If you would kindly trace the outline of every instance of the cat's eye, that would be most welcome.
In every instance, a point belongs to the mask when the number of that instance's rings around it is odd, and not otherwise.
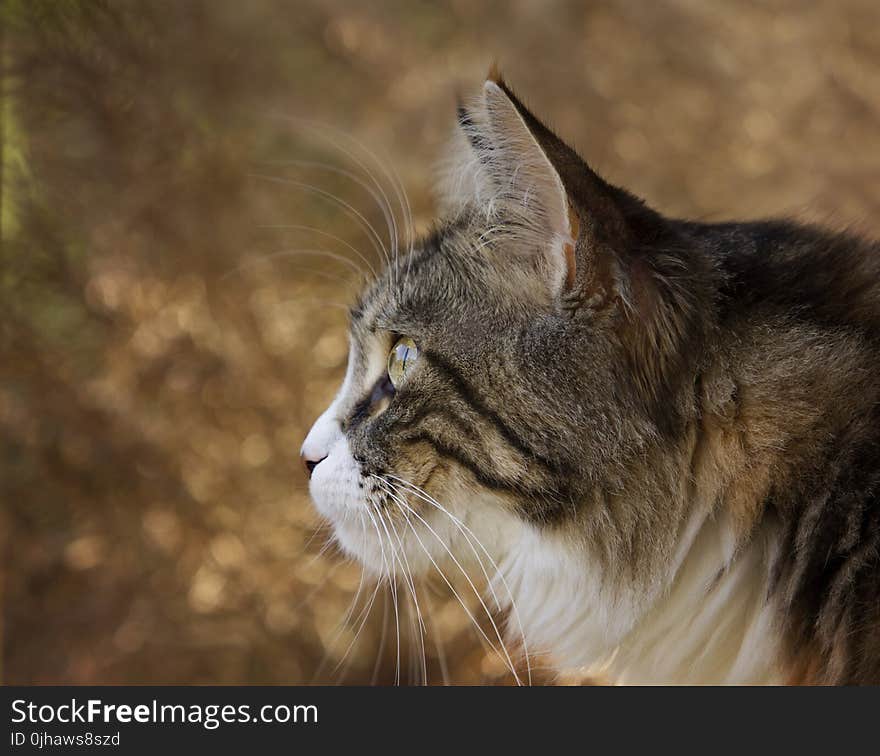
[[[396,390],[405,379],[408,372],[411,371],[419,355],[418,347],[410,337],[401,337],[395,344],[389,354],[387,370],[389,379]]]

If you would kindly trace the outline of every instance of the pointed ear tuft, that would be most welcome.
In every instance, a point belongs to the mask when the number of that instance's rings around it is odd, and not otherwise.
[[[495,186],[494,207],[507,224],[513,228],[521,250],[533,256],[536,267],[544,271],[554,292],[559,293],[574,283],[576,275],[574,253],[577,229],[572,222],[576,215],[571,208],[565,186],[546,153],[531,131],[518,106],[503,83],[487,80],[483,86],[488,136],[486,141],[492,147],[483,158]]]
[[[485,139],[478,128],[473,116],[466,106],[460,100],[457,106],[457,118],[460,131],[467,139],[476,156],[486,150],[487,146]]]
[[[485,214],[487,232],[484,237],[511,262],[526,260],[541,273],[553,294],[573,294],[576,287],[579,301],[610,301],[618,286],[615,272],[618,260],[613,251],[627,247],[633,221],[651,227],[653,215],[633,196],[605,182],[566,144],[526,108],[502,78],[497,66],[493,66],[478,98],[458,106],[458,128],[442,165],[438,185],[441,211],[450,215],[476,211]]]

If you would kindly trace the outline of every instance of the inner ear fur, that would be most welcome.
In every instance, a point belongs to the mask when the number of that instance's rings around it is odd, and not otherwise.
[[[695,340],[701,340],[700,308],[713,307],[707,283],[713,274],[698,255],[692,255],[676,224],[665,219],[634,196],[597,175],[577,153],[531,113],[496,71],[484,85],[481,99],[459,110],[461,147],[455,154],[456,201],[486,213],[488,226],[500,235],[497,254],[527,258],[544,277],[561,306],[574,314],[609,315],[624,348],[635,390],[647,403],[669,403],[679,381],[690,372],[682,368],[695,352]]]
[[[701,257],[693,253],[675,225],[628,192],[603,180],[577,153],[528,110],[495,69],[491,71],[489,83],[502,92],[516,112],[558,180],[563,193],[570,244],[562,246],[563,268],[562,292],[573,308],[617,313],[618,331],[627,353],[636,390],[648,403],[668,402],[692,370],[685,363],[699,352],[698,345],[705,338],[702,314],[716,306],[710,295],[712,271]]]
[[[519,176],[525,165],[529,170],[529,176],[553,214],[545,231],[556,244],[551,246],[550,253],[555,254],[560,271],[558,278],[559,293],[570,301],[604,306],[625,293],[625,258],[617,253],[633,245],[632,217],[645,216],[639,224],[648,225],[656,215],[632,195],[606,182],[591,169],[582,158],[529,110],[506,83],[497,71],[493,70],[484,88],[492,128],[480,130],[476,119],[468,113],[466,120],[475,154],[489,155],[484,160],[489,173],[504,180],[504,171]],[[526,161],[508,151],[513,147],[525,152]],[[504,138],[512,132],[517,136],[509,142]]]
[[[537,252],[536,267],[545,273],[553,293],[562,293],[574,283],[576,270],[575,243],[579,224],[573,229],[571,221],[577,217],[572,211],[564,183],[508,93],[493,80],[485,82],[483,93],[486,122],[485,150],[481,155],[495,190],[493,201],[499,209],[504,222],[518,229],[522,254],[533,255]]]

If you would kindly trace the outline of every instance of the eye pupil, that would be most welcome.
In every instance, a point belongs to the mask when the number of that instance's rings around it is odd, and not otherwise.
[[[388,376],[393,386],[397,388],[404,379],[408,370],[418,357],[418,348],[413,340],[408,337],[401,337],[395,344],[388,356],[388,365],[387,370]]]

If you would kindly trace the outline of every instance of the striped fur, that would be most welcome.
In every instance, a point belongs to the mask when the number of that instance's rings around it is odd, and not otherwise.
[[[397,525],[401,545],[414,572],[449,564],[450,551],[464,563],[473,547],[455,519],[479,539],[500,569],[494,584],[500,603],[514,605],[530,650],[549,653],[560,667],[587,667],[626,682],[736,682],[879,683],[880,674],[880,244],[782,221],[705,224],[663,218],[635,197],[603,180],[523,106],[502,80],[488,81],[480,99],[459,113],[460,139],[444,179],[446,216],[433,233],[368,287],[352,317],[350,368],[339,396],[311,431],[303,452],[322,461],[312,475],[311,493],[345,548],[375,572],[389,573],[389,556],[362,513],[368,508]],[[414,338],[422,353],[411,377],[394,392],[386,382],[385,358],[397,334]]]

